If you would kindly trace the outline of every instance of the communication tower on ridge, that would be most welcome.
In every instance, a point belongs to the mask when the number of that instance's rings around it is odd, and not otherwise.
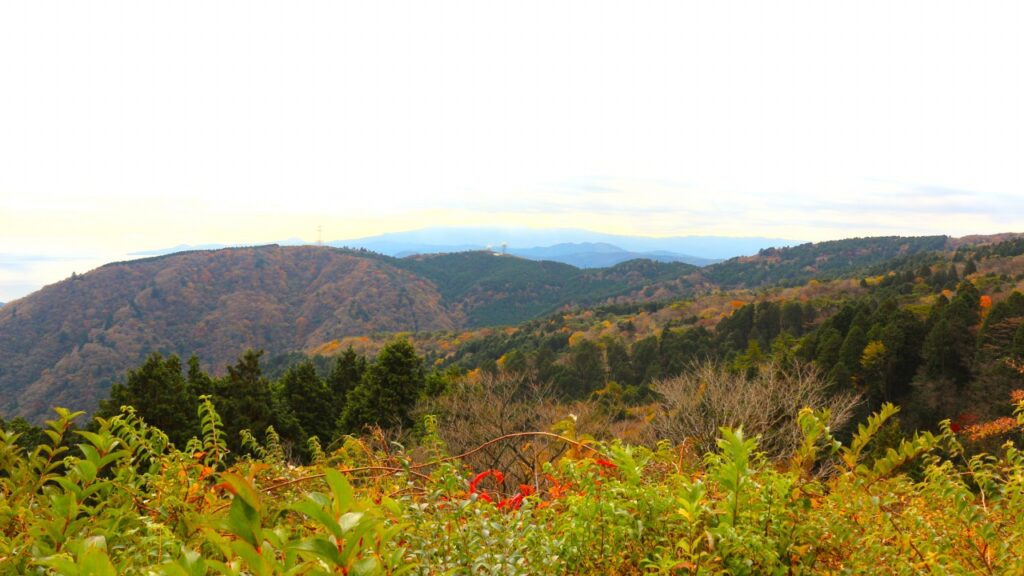
[[[317,229],[317,236],[316,243],[319,247],[323,245],[322,236],[322,226],[318,224]]]

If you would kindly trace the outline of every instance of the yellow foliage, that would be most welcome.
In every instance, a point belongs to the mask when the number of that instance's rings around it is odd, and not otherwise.
[[[576,331],[569,336],[568,342],[570,346],[575,346],[586,338],[586,334],[581,331]]]

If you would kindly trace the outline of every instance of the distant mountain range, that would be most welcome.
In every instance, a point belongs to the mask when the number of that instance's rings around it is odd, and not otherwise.
[[[546,259],[563,262],[584,268],[601,267],[636,258],[683,262],[698,265],[705,265],[733,257],[754,254],[764,248],[789,246],[801,243],[793,240],[753,237],[698,236],[652,237],[605,234],[579,229],[534,229],[530,228],[462,227],[446,228],[438,227],[330,242],[331,246],[362,248],[394,256],[487,249],[502,251],[532,259]]]
[[[580,229],[549,229],[482,227],[437,227],[344,240],[329,241],[326,245],[342,248],[360,248],[399,258],[412,255],[485,250],[510,254],[533,260],[546,260],[565,263],[580,268],[602,268],[635,259],[647,259],[663,262],[681,262],[703,267],[732,257],[751,255],[764,248],[792,246],[800,243],[792,240],[757,237],[683,236],[665,238],[603,234]],[[155,256],[184,251],[218,249],[230,246],[217,244],[188,245],[183,244],[169,248],[134,252],[130,256]],[[289,239],[275,244],[286,246],[309,244],[299,239]]]

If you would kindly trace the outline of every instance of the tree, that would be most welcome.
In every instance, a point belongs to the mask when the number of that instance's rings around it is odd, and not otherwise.
[[[603,387],[606,377],[602,352],[597,344],[589,340],[582,340],[570,349],[568,361],[568,376],[560,384],[563,393],[566,397],[575,399],[588,397],[591,393]]]
[[[818,366],[823,370],[830,370],[840,360],[840,353],[844,340],[842,334],[834,328],[829,327],[825,329],[819,334],[815,360]]]
[[[795,337],[799,337],[803,334],[804,318],[804,309],[798,302],[786,302],[782,307],[780,324],[781,330]]]
[[[605,345],[605,357],[608,368],[608,375],[609,379],[625,386],[638,383],[634,381],[634,369],[629,354],[628,350],[620,340],[614,339],[608,339]]]
[[[329,403],[332,413],[331,421],[334,422],[341,414],[344,408],[348,394],[359,385],[367,368],[367,362],[365,356],[357,354],[350,345],[344,352],[337,356],[328,377],[326,383],[330,392]]]
[[[839,352],[839,361],[845,365],[852,375],[856,375],[860,373],[861,364],[860,361],[864,350],[868,342],[865,332],[860,324],[854,324],[844,340]]]
[[[263,350],[255,351],[250,349],[245,352],[235,364],[227,367],[227,375],[215,382],[216,393],[214,403],[222,417],[229,449],[237,453],[242,451],[240,431],[247,428],[258,440],[263,441],[267,428],[273,424],[277,428],[282,428],[275,417],[274,399],[269,381],[263,376],[260,361],[263,354]]]
[[[649,336],[635,342],[632,347],[633,366],[635,374],[635,380],[642,386],[649,384],[656,379],[661,376],[661,362],[659,352],[658,338],[655,336]]]
[[[333,433],[336,416],[333,412],[333,407],[330,401],[330,392],[326,384],[320,379],[312,362],[307,359],[289,368],[280,381],[279,388],[283,400],[286,406],[294,416],[300,428],[304,445],[305,437],[316,436],[323,442],[329,441]]]
[[[193,354],[188,361],[187,384],[191,394],[197,398],[203,395],[210,395],[214,394],[214,382],[212,378],[202,370],[199,358]]]
[[[424,387],[426,379],[422,361],[408,340],[398,339],[386,344],[366,371],[360,383],[350,393],[338,423],[340,429],[344,432],[355,432],[369,424],[387,427],[410,427],[413,423],[410,413]]]
[[[967,261],[963,270],[962,275],[965,279],[968,275],[973,274],[977,272],[977,266],[973,258]]]
[[[681,373],[695,360],[702,360],[710,355],[711,336],[705,328],[700,327],[685,329],[675,329],[667,327],[662,331],[659,343],[659,352],[662,376],[672,376]]]
[[[138,369],[129,371],[124,382],[113,384],[109,399],[102,401],[96,415],[102,417],[110,417],[120,413],[121,406],[132,406],[145,422],[164,431],[170,440],[179,448],[183,448],[190,438],[199,434],[197,410],[198,400],[190,391],[182,372],[181,360],[174,354],[164,359],[160,353],[152,353]]]

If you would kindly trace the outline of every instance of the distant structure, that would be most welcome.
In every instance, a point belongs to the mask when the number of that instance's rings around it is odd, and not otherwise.
[[[502,252],[501,250],[502,255],[506,255],[507,253],[507,242],[502,242],[501,246],[502,248]]]
[[[317,229],[317,236],[316,243],[319,247],[323,245],[322,236],[322,226],[318,224]]]

